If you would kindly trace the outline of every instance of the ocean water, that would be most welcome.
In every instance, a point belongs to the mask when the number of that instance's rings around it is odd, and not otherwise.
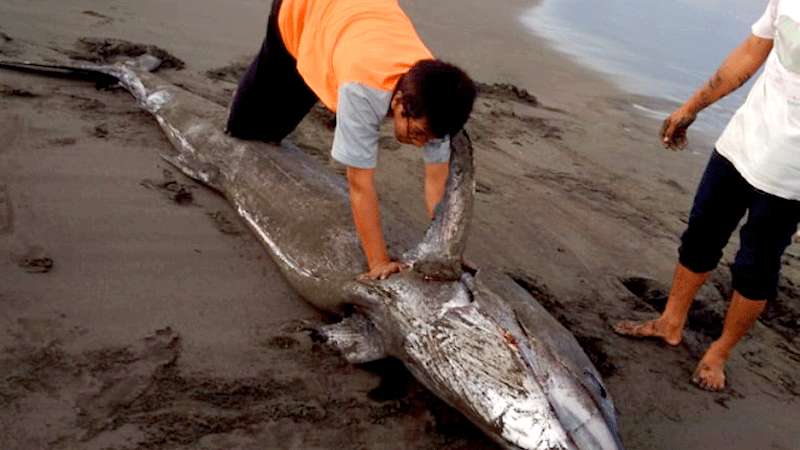
[[[539,5],[530,8],[520,19],[536,37],[545,39],[580,63],[606,74],[620,87],[634,94],[666,100],[652,103],[642,102],[630,105],[643,113],[662,119],[689,96],[712,76],[726,56],[750,34],[750,27],[764,12],[768,0],[543,0]],[[708,134],[718,134],[745,98],[752,81],[703,112],[693,128]]]

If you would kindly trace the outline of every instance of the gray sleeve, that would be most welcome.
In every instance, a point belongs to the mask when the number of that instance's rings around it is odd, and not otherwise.
[[[429,164],[434,163],[441,163],[448,162],[450,157],[450,141],[449,137],[444,137],[446,138],[433,140],[428,142],[423,149],[425,162]]]
[[[379,131],[380,125],[388,110],[390,101],[391,93],[368,87],[358,83],[349,83],[339,87],[336,118],[337,122],[333,142],[331,154],[334,160],[348,166],[365,169],[376,168],[377,162]]]

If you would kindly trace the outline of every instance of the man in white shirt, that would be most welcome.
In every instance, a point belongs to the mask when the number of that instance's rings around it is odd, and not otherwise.
[[[764,65],[764,72],[756,81],[745,102],[735,114],[718,140],[696,194],[687,229],[681,239],[679,258],[666,308],[658,319],[642,322],[620,322],[614,328],[619,334],[635,337],[656,337],[671,345],[680,344],[689,308],[696,293],[716,266],[732,233],[746,212],[749,218],[741,229],[740,249],[731,268],[734,292],[725,320],[722,334],[707,350],[692,377],[693,382],[704,389],[718,391],[725,387],[724,367],[732,349],[753,325],[766,305],[766,301],[776,296],[782,254],[790,243],[800,221],[800,2],[787,0],[770,0],[764,14],[752,27],[752,34],[727,57],[714,76],[684,104],[665,120],[661,132],[662,143],[669,149],[684,149],[687,143],[686,132],[700,111],[741,86]]]

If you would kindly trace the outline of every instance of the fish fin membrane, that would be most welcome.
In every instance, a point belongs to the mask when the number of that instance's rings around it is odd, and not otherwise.
[[[26,73],[31,73],[54,78],[59,78],[83,80],[95,82],[99,86],[111,86],[117,83],[118,79],[113,75],[108,73],[107,66],[101,66],[94,64],[86,63],[70,65],[71,64],[47,64],[24,61],[0,60],[0,69],[3,69]]]
[[[202,162],[193,158],[188,153],[179,153],[170,149],[160,151],[160,157],[174,166],[187,176],[202,183],[211,188],[220,192],[224,192],[222,185],[223,179],[222,175],[217,167],[211,164]]]
[[[386,356],[382,338],[371,322],[361,315],[352,315],[335,324],[323,326],[316,330],[315,337],[336,350],[349,362],[353,364],[361,364],[382,359]]]

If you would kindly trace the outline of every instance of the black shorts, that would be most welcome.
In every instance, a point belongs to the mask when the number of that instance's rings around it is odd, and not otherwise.
[[[268,21],[266,34],[259,53],[241,78],[231,105],[226,129],[229,134],[238,138],[278,142],[292,132],[317,101],[317,97],[306,84],[297,70],[296,61],[287,50],[279,31],[278,16],[282,0],[274,0]]]
[[[790,243],[800,221],[800,202],[781,198],[756,189],[747,182],[727,159],[714,150],[698,188],[690,216],[688,227],[681,237],[680,263],[695,273],[709,272],[715,268],[722,256],[722,251],[736,227],[746,212],[748,216],[740,231],[740,247],[732,267],[733,288],[746,298],[753,300],[766,300],[776,297],[782,255]]]

